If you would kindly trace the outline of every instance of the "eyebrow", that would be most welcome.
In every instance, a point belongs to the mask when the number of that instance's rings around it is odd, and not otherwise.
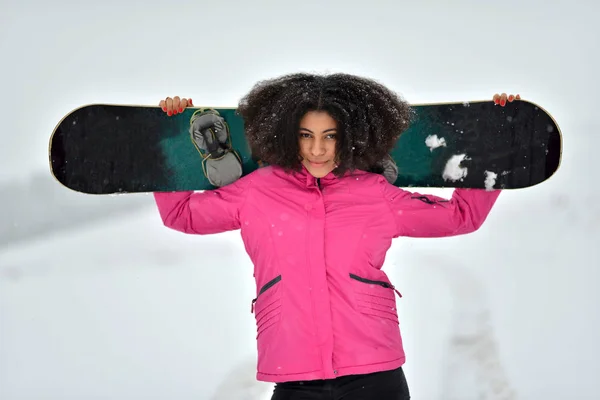
[[[325,133],[333,131],[337,131],[337,129],[335,128],[332,128],[328,129],[322,132]],[[309,131],[307,132],[313,133],[315,133],[306,128],[301,127],[300,130]]]

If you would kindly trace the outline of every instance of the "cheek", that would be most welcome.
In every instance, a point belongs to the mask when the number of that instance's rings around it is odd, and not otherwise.
[[[300,154],[304,156],[306,154],[306,150],[305,148],[306,146],[301,142],[300,142],[298,147],[299,149]]]
[[[331,143],[328,147],[328,152],[331,154],[335,154],[336,152],[336,146],[335,142],[333,143]]]

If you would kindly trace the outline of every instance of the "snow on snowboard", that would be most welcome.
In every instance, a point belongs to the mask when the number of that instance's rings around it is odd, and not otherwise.
[[[92,104],[72,110],[57,125],[51,136],[49,150],[51,172],[62,185],[77,192],[102,195],[109,194],[213,189],[261,167],[261,162],[252,157],[245,139],[243,121],[234,108],[191,107],[174,116],[168,116],[157,106],[105,104]],[[419,104],[413,105],[414,119],[408,130],[403,133],[391,153],[399,171],[394,185],[402,187],[522,189],[536,185],[550,178],[559,169],[562,152],[562,139],[560,129],[555,120],[541,107],[527,100],[515,100],[502,107],[489,100],[481,101]]]

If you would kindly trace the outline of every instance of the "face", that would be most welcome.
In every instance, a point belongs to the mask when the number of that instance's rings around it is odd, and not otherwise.
[[[310,111],[304,116],[300,122],[299,137],[300,156],[302,157],[302,162],[310,174],[317,178],[324,177],[336,167],[335,160],[336,153],[337,123],[328,113],[320,111]]]

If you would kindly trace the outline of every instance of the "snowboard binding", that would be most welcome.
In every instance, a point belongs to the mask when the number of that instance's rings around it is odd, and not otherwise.
[[[241,158],[232,146],[229,126],[225,120],[216,110],[212,109],[201,108],[195,111],[190,119],[190,126],[189,131],[192,141],[202,158],[202,166],[204,174],[212,185],[218,187],[224,186],[233,182],[241,177],[243,172]]]

